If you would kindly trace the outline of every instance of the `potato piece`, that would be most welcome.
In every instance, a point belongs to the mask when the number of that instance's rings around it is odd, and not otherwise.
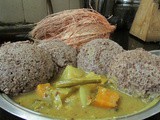
[[[60,76],[60,80],[64,80],[69,79],[79,78],[85,76],[85,72],[82,70],[69,65],[68,65],[63,72],[61,78]]]

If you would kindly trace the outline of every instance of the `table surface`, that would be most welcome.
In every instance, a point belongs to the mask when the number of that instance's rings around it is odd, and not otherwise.
[[[141,40],[129,34],[128,30],[123,30],[121,29],[116,31],[111,35],[111,39],[115,41],[121,45],[124,49],[129,50],[139,48],[144,48],[144,49],[149,51],[150,50],[158,50],[156,49],[160,50],[160,43],[158,42],[156,43],[152,42],[148,43],[144,42]],[[24,34],[25,35],[9,36],[10,35],[5,36],[4,34],[2,37],[0,33],[0,44],[2,44],[4,42],[9,41],[13,41],[26,40],[27,38],[28,37]],[[0,108],[0,120],[22,120],[24,119],[15,116],[11,114]],[[157,114],[151,117],[146,119],[147,120],[160,120],[160,113],[158,114]]]

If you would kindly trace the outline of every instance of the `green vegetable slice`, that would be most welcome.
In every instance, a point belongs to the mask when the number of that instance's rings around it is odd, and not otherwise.
[[[86,107],[88,104],[88,99],[90,92],[89,94],[89,90],[87,86],[80,86],[79,92],[80,96],[80,100],[82,105],[82,107]]]
[[[60,88],[71,87],[79,85],[82,85],[94,83],[101,83],[101,79],[76,79],[72,80],[66,80],[60,81],[56,83],[56,87]]]

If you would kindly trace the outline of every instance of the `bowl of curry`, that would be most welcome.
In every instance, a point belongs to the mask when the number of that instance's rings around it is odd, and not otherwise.
[[[160,112],[160,107],[159,96],[153,100],[149,102],[144,101],[137,97],[132,96],[118,90],[107,82],[108,80],[107,76],[98,75],[93,72],[85,72],[82,70],[69,65],[68,65],[60,75],[54,81],[50,83],[40,84],[37,86],[36,90],[13,97],[8,96],[2,93],[0,95],[0,107],[12,114],[13,114],[24,119],[41,119],[45,120],[56,119],[98,119],[109,119],[128,120],[143,119],[147,118]],[[159,50],[155,50],[150,52],[159,56]]]

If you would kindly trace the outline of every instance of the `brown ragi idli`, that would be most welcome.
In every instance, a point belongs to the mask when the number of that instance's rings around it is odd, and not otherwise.
[[[41,83],[45,83],[53,77],[54,69],[54,64],[52,61],[50,54],[44,51],[40,48],[33,44],[29,43],[29,41],[25,41],[21,42],[7,43],[0,47],[0,91],[4,92],[4,93],[12,95],[16,95],[20,93],[27,92],[33,90],[37,85]]]
[[[113,56],[114,56],[124,51],[124,49],[119,45],[115,42],[111,40],[107,39],[96,39],[89,42],[83,46],[82,47],[77,57],[77,64],[78,68],[80,68],[88,72],[92,71],[98,74],[106,74],[108,73],[108,69],[109,65],[112,60]]]
[[[121,53],[117,55],[111,63],[110,65],[109,74],[110,78],[112,78],[110,82],[113,82],[115,86],[116,85],[119,90],[123,91],[128,94],[143,98],[148,101],[155,97],[160,95],[160,70],[158,65],[158,61],[160,61],[160,57],[154,55],[142,49],[134,49],[136,50],[132,50]]]
[[[52,57],[52,61],[57,65],[58,69],[57,71],[60,72],[68,65],[76,66],[76,64],[77,58],[76,60],[77,53],[76,49],[73,48],[69,46],[63,42],[62,41],[53,39],[54,40],[44,41],[40,41],[39,45],[37,46],[43,49],[45,50],[43,51],[49,52]]]

